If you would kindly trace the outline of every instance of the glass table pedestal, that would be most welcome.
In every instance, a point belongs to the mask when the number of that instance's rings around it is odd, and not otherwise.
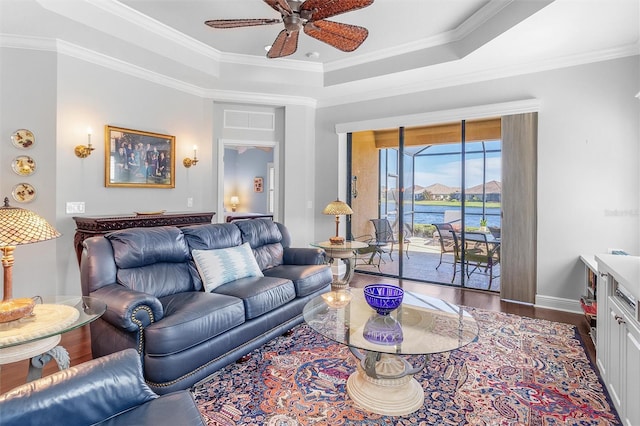
[[[371,351],[366,351],[364,354],[356,348],[350,347],[351,352],[361,361],[358,365],[356,370],[348,379],[346,388],[349,397],[361,407],[379,414],[394,416],[399,416],[413,413],[424,405],[424,391],[422,387],[413,376],[423,370],[428,363],[429,356],[425,355],[423,364],[416,367],[411,366],[405,359],[399,356]]]

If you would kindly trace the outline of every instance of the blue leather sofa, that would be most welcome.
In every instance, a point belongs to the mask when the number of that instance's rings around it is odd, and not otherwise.
[[[100,299],[107,303],[107,312],[91,324],[92,357],[98,357],[128,348],[135,348],[141,357],[145,380],[154,392],[161,394],[188,388],[225,366],[302,322],[302,309],[310,299],[329,290],[332,279],[330,268],[325,264],[325,251],[314,248],[292,248],[290,234],[284,225],[267,219],[256,219],[224,224],[211,224],[176,227],[134,228],[115,231],[104,236],[90,238],[84,241],[81,262],[82,294]],[[220,250],[237,248],[247,242],[263,276],[242,277],[221,285],[210,291],[205,291],[203,281],[192,256],[192,250]]]
[[[143,380],[140,358],[135,350],[128,349],[69,368],[18,387],[0,396],[0,424],[4,426],[20,426],[24,425],[37,426],[66,425],[64,426],[106,425],[205,425],[189,390],[183,390],[160,396],[153,392]]]

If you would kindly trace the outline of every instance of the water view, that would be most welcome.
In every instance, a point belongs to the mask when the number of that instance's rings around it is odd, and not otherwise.
[[[455,206],[447,205],[433,205],[415,204],[414,218],[413,220],[414,224],[424,224],[445,223],[445,211],[457,212],[459,216],[460,208],[459,204]],[[482,206],[466,206],[465,211],[465,227],[479,227],[482,216]],[[487,226],[497,227],[501,227],[501,222],[500,207],[485,207],[485,217],[487,221]],[[405,223],[411,223],[411,216],[405,213]],[[390,214],[389,219],[394,223],[394,217]],[[392,207],[394,203],[389,203]]]
[[[443,223],[444,221],[445,211],[460,211],[459,207],[436,205],[422,205],[416,204],[415,208],[414,223],[419,224],[424,224]],[[465,225],[468,227],[480,226],[480,221],[482,217],[482,207],[465,207]],[[491,226],[500,227],[500,208],[494,207],[485,207],[485,217],[487,221],[487,226]]]

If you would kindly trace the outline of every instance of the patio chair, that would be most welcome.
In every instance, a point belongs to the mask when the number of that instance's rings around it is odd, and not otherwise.
[[[375,238],[369,234],[364,235],[355,237],[351,236],[351,241],[357,241],[364,242],[368,244],[368,246],[360,249],[355,250],[355,255],[354,262],[356,267],[359,265],[373,265],[377,267],[380,272],[380,265],[382,258],[380,249],[375,242]],[[373,262],[377,254],[378,260],[377,264]]]
[[[488,229],[492,236],[496,239],[500,239],[501,237],[501,229],[502,228],[498,227],[489,226]]]
[[[455,231],[461,231],[462,224],[461,211],[459,210],[445,210],[444,215],[443,222],[451,225]]]
[[[454,230],[451,224],[447,223],[434,223],[433,226],[435,226],[437,231],[441,249],[440,254],[440,258],[438,266],[435,267],[436,271],[443,262],[443,255],[448,253],[455,254],[454,239],[451,233]],[[455,263],[455,259],[454,261],[444,263]]]
[[[390,246],[388,254],[392,262],[392,255],[395,244],[399,243],[397,236],[394,232],[388,219],[371,219],[370,221],[373,223],[375,231],[375,243],[379,248],[381,250],[380,255],[383,253],[387,253],[386,248]],[[409,256],[408,247],[411,241],[406,236],[403,241],[406,247],[405,252],[408,260]]]
[[[494,273],[494,266],[500,262],[499,253],[499,244],[490,244],[485,233],[473,233],[473,240],[469,239],[465,239],[464,257],[464,261],[466,265],[466,271],[467,277],[478,271],[483,271],[489,278],[489,282],[488,289],[491,289],[493,278],[497,277]],[[455,263],[462,265],[461,241],[456,232],[451,231],[454,240],[455,258]],[[457,270],[455,266],[452,284],[455,279]]]

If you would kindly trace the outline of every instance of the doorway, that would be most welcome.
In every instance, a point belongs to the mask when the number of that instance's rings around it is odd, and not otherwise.
[[[218,146],[218,205],[218,212],[225,212],[216,216],[221,223],[226,221],[229,214],[236,213],[273,215],[273,220],[278,220],[279,214],[278,210],[280,191],[277,176],[280,176],[279,169],[279,143],[275,141],[259,141],[220,139]],[[237,198],[232,200],[232,196]]]

